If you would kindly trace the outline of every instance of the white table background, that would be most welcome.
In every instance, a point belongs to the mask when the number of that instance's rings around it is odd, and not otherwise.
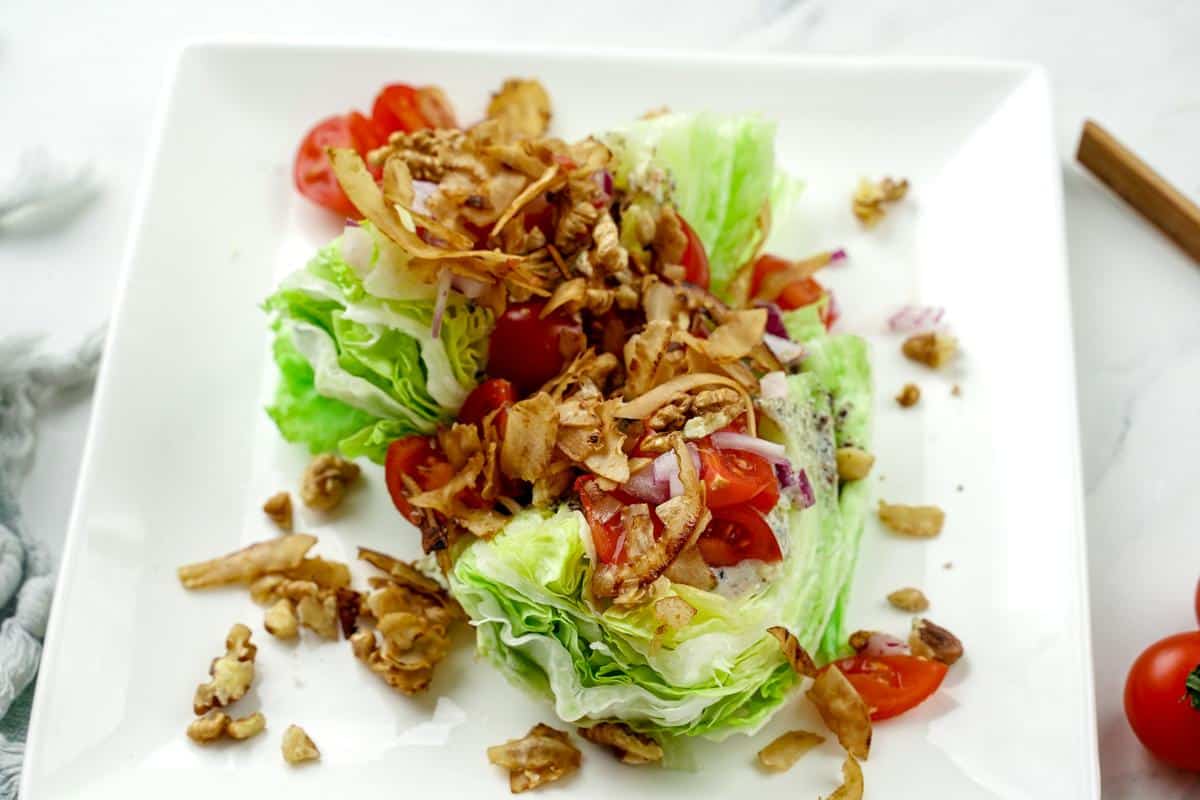
[[[389,42],[542,43],[637,47],[662,46],[819,53],[941,55],[1031,60],[1048,66],[1055,92],[1057,135],[1063,163],[1089,532],[1090,580],[1101,759],[1105,798],[1200,798],[1200,778],[1163,769],[1144,754],[1125,722],[1120,699],[1126,669],[1146,643],[1192,626],[1191,593],[1200,570],[1200,522],[1196,510],[1200,433],[1200,269],[1072,162],[1082,119],[1099,120],[1193,198],[1200,194],[1200,2],[1196,0],[996,0],[821,0],[737,2],[614,0],[582,4],[515,2],[280,1],[206,0],[185,5],[153,0],[112,0],[106,3],[6,0],[0,5],[0,180],[14,169],[18,154],[34,146],[96,163],[102,194],[75,219],[51,232],[0,235],[0,335],[44,331],[52,344],[67,347],[108,318],[150,127],[171,54],[180,42],[200,37],[227,36]],[[89,398],[85,395],[61,399],[44,417],[39,458],[24,493],[26,524],[60,548],[90,412]]]

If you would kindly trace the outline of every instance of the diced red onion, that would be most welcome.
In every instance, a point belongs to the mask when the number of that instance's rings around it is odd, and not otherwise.
[[[782,317],[782,310],[776,303],[768,301],[756,301],[755,306],[767,309],[767,317],[765,329],[766,333],[785,338],[790,338]]]
[[[437,190],[438,186],[435,182],[413,180],[412,187],[414,196],[412,210],[422,214],[428,215],[429,211],[427,205],[427,199]]]
[[[451,286],[452,276],[450,268],[443,268],[440,273],[437,284],[437,292],[434,309],[431,330],[431,334],[435,339],[440,337],[441,328]]]
[[[360,227],[360,223],[356,220],[349,218],[345,218],[345,227],[353,227],[355,228]]]
[[[878,632],[873,632],[868,639],[864,648],[859,652],[863,655],[878,657],[896,655],[910,655],[910,649],[907,643],[889,634]]]
[[[466,276],[458,275],[454,275],[452,279],[452,286],[458,291],[470,299],[477,299],[487,289],[488,285],[484,282]]]
[[[845,248],[839,248],[831,253],[830,258],[831,263],[841,261],[847,258],[847,254]]]
[[[352,226],[348,224],[343,231],[341,246],[341,253],[344,261],[357,271],[364,271],[369,267],[374,251],[374,241],[368,232],[356,224]]]
[[[660,454],[651,465],[655,481],[666,485],[670,497],[674,497],[683,493],[683,488],[679,473],[679,467],[678,460],[673,450]],[[686,445],[696,469],[700,470],[700,460],[698,450],[694,444],[690,443]]]
[[[717,448],[743,451],[752,453],[761,457],[774,464],[790,464],[783,445],[745,434],[731,431],[720,431],[711,435],[711,441]]]
[[[887,322],[889,330],[893,332],[908,332],[935,327],[941,323],[946,310],[942,307],[928,306],[906,305],[890,316]]]
[[[796,471],[789,462],[775,464],[775,470],[782,492],[803,508],[808,508],[815,504],[815,496],[805,470]]]
[[[602,207],[606,206],[610,203],[613,196],[613,178],[610,172],[606,170],[598,170],[591,175],[592,179],[600,193],[600,196],[597,201],[597,207]]]
[[[804,346],[785,337],[781,337],[770,333],[764,333],[763,341],[780,362],[787,365],[803,359],[807,354]]]
[[[632,475],[622,487],[624,491],[636,498],[655,505],[665,501],[669,496],[669,487],[667,482],[656,480],[655,471],[653,464],[648,465]]]
[[[783,399],[787,397],[788,393],[788,387],[786,375],[781,371],[773,371],[764,375],[760,380],[760,393],[762,398],[766,400]]]
[[[832,289],[826,288],[825,291],[828,297],[827,324],[827,329],[831,329],[841,315],[839,306],[836,299],[836,296]]]

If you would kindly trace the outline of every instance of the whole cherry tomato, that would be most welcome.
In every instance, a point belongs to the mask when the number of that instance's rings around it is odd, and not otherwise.
[[[537,302],[527,302],[509,306],[497,321],[490,338],[487,371],[490,376],[509,380],[521,396],[530,394],[559,373],[567,361],[577,353],[583,336],[580,324],[566,315],[556,313],[543,318],[541,314],[544,304]]]
[[[492,378],[481,383],[470,392],[459,411],[457,418],[458,422],[470,424],[481,424],[486,416],[494,410],[506,408],[516,401],[516,392],[512,383],[502,378]]]
[[[1145,747],[1159,759],[1180,769],[1200,771],[1200,631],[1191,631],[1170,636],[1152,645],[1139,656],[1131,667],[1125,686],[1124,701],[1125,713],[1134,732]]]

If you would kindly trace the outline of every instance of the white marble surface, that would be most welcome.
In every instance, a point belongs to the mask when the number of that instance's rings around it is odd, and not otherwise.
[[[423,42],[438,41],[694,47],[824,53],[938,55],[1024,59],[1047,65],[1055,88],[1058,143],[1063,157],[1089,531],[1091,591],[1102,772],[1105,798],[1200,798],[1200,777],[1171,772],[1148,759],[1133,737],[1121,711],[1121,690],[1128,665],[1146,643],[1194,625],[1190,596],[1200,570],[1200,533],[1192,507],[1200,450],[1200,270],[1070,160],[1083,117],[1100,120],[1194,198],[1200,195],[1200,46],[1200,4],[1193,0],[1009,0],[1005,2],[881,0],[719,3],[610,0],[569,11],[564,4],[496,2],[419,4],[364,0],[344,7],[313,1],[260,3],[250,10],[231,0],[170,4],[142,0],[93,4],[40,0],[6,0],[0,23],[0,177],[13,169],[16,154],[35,145],[96,162],[103,192],[87,211],[57,231],[0,236],[0,335],[44,330],[57,345],[73,342],[108,316],[152,114],[171,50],[187,38],[224,35]],[[57,545],[62,539],[90,407],[86,397],[56,403],[42,427],[42,451],[25,493],[28,523]]]

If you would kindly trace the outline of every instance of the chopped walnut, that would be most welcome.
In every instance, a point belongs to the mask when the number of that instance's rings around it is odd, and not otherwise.
[[[331,511],[341,503],[349,486],[359,477],[360,469],[357,465],[333,454],[326,453],[318,456],[310,463],[302,478],[300,493],[305,504],[312,508],[323,511]]]
[[[296,638],[298,634],[298,620],[295,607],[290,599],[281,598],[266,611],[264,617],[264,627],[269,633],[277,638],[285,640]]]
[[[964,654],[962,642],[948,630],[931,622],[927,619],[922,618],[913,621],[909,642],[913,655],[942,662],[947,665],[951,665],[958,661]]]
[[[209,743],[220,739],[224,734],[231,720],[225,712],[217,710],[212,710],[190,723],[187,728],[187,736],[194,741],[200,743]]]
[[[926,332],[912,335],[902,343],[902,352],[907,358],[935,369],[940,368],[951,361],[957,353],[957,340],[949,335],[938,332]]]
[[[257,649],[250,641],[251,630],[240,623],[232,626],[226,639],[226,654],[214,659],[210,667],[211,682],[198,685],[195,693],[193,706],[196,715],[202,715],[215,708],[225,707],[243,697],[248,690],[254,678],[254,665]]]
[[[901,406],[906,408],[914,406],[919,402],[920,396],[920,390],[918,386],[912,383],[907,383],[896,397],[896,402]]]
[[[939,535],[943,527],[945,515],[941,509],[935,506],[912,506],[887,503],[881,500],[878,506],[878,516],[882,523],[892,531],[904,535],[919,538],[931,538]]]
[[[260,712],[255,712],[247,716],[237,719],[231,720],[226,727],[225,732],[230,738],[237,740],[243,740],[251,738],[264,730],[266,726],[266,717]]]
[[[649,736],[634,731],[624,723],[602,722],[590,727],[576,729],[583,738],[594,743],[609,747],[624,764],[638,765],[661,762],[664,752],[660,744]]]
[[[510,789],[512,793],[520,793],[563,778],[579,769],[583,755],[570,741],[567,734],[544,724],[538,723],[524,737],[488,748],[487,757],[490,762],[509,770]]]
[[[284,760],[288,763],[294,765],[309,761],[320,759],[320,753],[316,745],[305,731],[299,726],[292,724],[284,732],[281,744],[281,749]]]
[[[841,447],[836,450],[836,460],[839,477],[842,481],[850,481],[863,479],[868,475],[875,461],[874,456],[856,447]]]
[[[281,530],[291,532],[293,525],[293,509],[290,494],[286,492],[278,492],[266,500],[262,507],[264,512]]]
[[[925,595],[918,589],[911,587],[906,587],[893,591],[887,595],[888,602],[896,609],[912,613],[922,612],[928,609],[929,602]]]
[[[951,389],[951,395],[955,397],[961,397],[962,393],[961,385],[957,384],[954,384]]]
[[[310,594],[306,593],[300,597],[296,605],[297,618],[301,624],[328,640],[336,640],[338,636],[338,626],[339,618],[336,598],[332,592],[322,592],[318,590]]]
[[[866,226],[871,227],[880,221],[886,214],[884,205],[900,201],[906,194],[910,185],[906,179],[896,181],[888,176],[876,183],[865,178],[861,179],[852,199],[852,209],[855,216]]]

